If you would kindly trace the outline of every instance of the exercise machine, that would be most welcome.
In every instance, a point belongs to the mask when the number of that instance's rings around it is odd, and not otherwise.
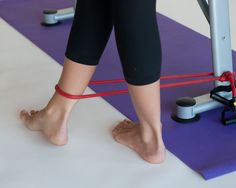
[[[52,26],[57,25],[61,23],[61,21],[70,19],[74,17],[75,9],[77,1],[78,0],[75,0],[74,5],[75,6],[63,9],[55,10],[57,9],[48,9],[43,11],[43,20],[42,25],[47,26]]]
[[[214,76],[221,76],[225,71],[233,72],[233,66],[231,42],[230,30],[229,7],[229,0],[207,0],[197,0],[204,14],[210,25],[210,26],[212,53]],[[233,96],[232,88],[228,81],[223,82],[215,81],[214,83],[215,87],[210,93],[200,96],[194,98],[190,97],[182,97],[176,101],[176,111],[172,113],[171,118],[178,122],[185,123],[196,121],[200,118],[200,113],[216,108],[225,106],[225,108],[222,112],[221,116],[221,120],[224,125],[228,125],[236,122],[236,116],[233,118],[227,118],[227,112],[232,111],[234,112],[236,108],[235,96]],[[234,86],[235,89],[235,83]]]

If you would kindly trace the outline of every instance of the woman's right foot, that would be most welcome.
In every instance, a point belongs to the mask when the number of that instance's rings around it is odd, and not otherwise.
[[[118,124],[113,130],[112,133],[113,137],[117,142],[126,146],[136,151],[142,158],[150,163],[156,164],[161,163],[165,160],[166,156],[166,152],[164,144],[162,140],[160,141],[161,138],[159,138],[160,145],[154,137],[153,138],[149,143],[145,143],[142,138],[141,133],[141,129],[140,125],[131,121],[127,120],[124,120]]]
[[[67,131],[67,127],[66,123],[69,116],[65,113],[58,111],[47,111],[47,108],[45,108],[40,111],[37,111],[31,110],[30,115],[27,111],[23,110],[20,113],[20,118],[23,122],[30,130],[35,131],[41,131],[47,138],[50,142],[56,145],[61,146],[67,144],[68,140]]]

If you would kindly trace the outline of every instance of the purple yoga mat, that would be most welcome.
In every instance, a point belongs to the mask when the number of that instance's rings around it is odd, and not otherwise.
[[[194,85],[161,89],[161,116],[164,127],[163,132],[164,141],[168,149],[186,164],[193,169],[198,172],[206,179],[210,179],[236,170],[236,144],[235,140],[236,130],[236,126],[223,127],[220,121],[220,115],[222,108],[217,109],[207,112],[201,113],[201,121],[189,124],[178,124],[169,117],[175,108],[175,101],[180,97],[188,96],[193,97],[208,93],[214,87],[213,83],[206,83]],[[0,16],[57,61],[61,64],[63,64],[64,53],[72,20],[66,21],[59,26],[47,28],[40,25],[42,18],[42,11],[46,8],[64,8],[73,4],[73,0],[57,0],[53,1],[43,0],[2,0],[0,3]],[[189,73],[212,72],[211,48],[209,39],[178,23],[162,15],[157,14],[160,30],[163,53],[162,76]],[[117,50],[113,31],[111,36],[101,59],[93,80],[123,78],[123,75]],[[130,98],[128,94],[105,97],[106,100],[121,112],[131,119],[137,122],[137,119]],[[96,91],[107,91],[126,88],[125,84],[112,85],[96,86],[89,86]],[[236,59],[236,53],[233,53],[234,59]],[[180,80],[174,80],[170,82],[182,81]],[[167,82],[161,81],[162,84]]]

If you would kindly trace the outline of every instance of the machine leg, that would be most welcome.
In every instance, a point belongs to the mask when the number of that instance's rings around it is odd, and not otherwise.
[[[43,13],[43,20],[42,25],[47,26],[52,26],[57,25],[61,23],[61,21],[73,18],[74,16],[75,8],[77,1],[75,0],[75,2],[74,7],[67,8],[63,9],[55,10],[44,10]]]
[[[209,8],[210,9],[206,9],[205,2],[206,1],[202,0],[205,3],[202,3],[201,8],[204,8],[204,14],[207,15],[207,10],[209,10],[210,27],[211,35],[213,67],[214,71],[214,76],[221,76],[224,72],[228,71],[233,72],[232,52],[231,43],[230,29],[229,8],[229,1],[227,0],[221,1],[223,0],[208,0]],[[204,95],[193,98],[189,97],[184,97],[177,100],[176,105],[176,111],[171,114],[172,119],[178,122],[185,123],[196,121],[200,119],[199,113],[214,109],[224,105],[210,98],[210,93]],[[225,82],[215,81],[214,85],[216,86],[225,85],[229,85],[228,81]],[[221,92],[220,95],[228,99],[232,98],[232,94],[224,93],[226,92]]]

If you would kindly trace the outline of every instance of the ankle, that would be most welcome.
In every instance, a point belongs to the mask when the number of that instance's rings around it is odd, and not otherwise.
[[[78,100],[73,99],[69,99],[64,97],[60,95],[56,92],[55,92],[53,96],[49,102],[46,107],[46,111],[49,113],[59,112],[63,112],[66,113],[71,111],[74,106],[77,102]]]
[[[49,105],[45,107],[44,110],[44,114],[48,117],[60,117],[61,120],[66,119],[69,115],[72,109],[73,108],[68,109],[70,108],[66,108],[55,105]]]
[[[146,143],[151,143],[155,141],[158,142],[159,139],[162,139],[162,124],[160,123],[152,124],[152,125],[145,123],[141,123],[141,134],[142,140]]]
[[[148,151],[152,153],[153,154],[155,154],[163,150],[165,150],[165,147],[162,136],[162,130],[160,129],[156,130],[150,129],[147,128],[146,130],[145,127],[141,133],[141,139],[144,147],[146,151]]]
[[[54,115],[59,116],[63,118],[64,117],[66,117],[67,113],[68,115],[70,111],[66,109],[60,108],[55,107],[57,106],[47,106],[44,108],[44,112],[46,116],[50,117]]]

